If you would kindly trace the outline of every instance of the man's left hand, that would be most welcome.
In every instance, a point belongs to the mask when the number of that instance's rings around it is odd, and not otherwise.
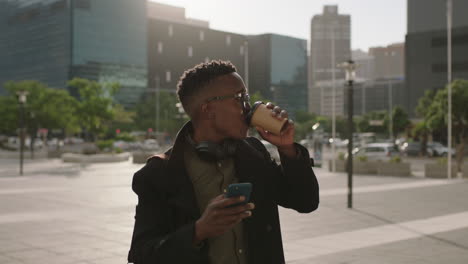
[[[276,135],[268,131],[264,131],[261,127],[256,127],[257,130],[261,137],[265,140],[276,146],[280,152],[290,157],[295,157],[296,151],[294,144],[294,136],[295,130],[293,121],[288,119],[286,128],[282,131],[280,135]],[[278,106],[273,105],[270,101],[266,105],[266,107],[272,110],[272,116],[280,120],[289,118],[287,111],[283,110]]]

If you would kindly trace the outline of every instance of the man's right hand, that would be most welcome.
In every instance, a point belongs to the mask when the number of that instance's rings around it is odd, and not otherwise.
[[[210,202],[200,218],[195,222],[195,228],[194,245],[196,245],[208,238],[215,237],[221,235],[232,228],[244,219],[251,216],[252,214],[251,210],[255,208],[253,202],[232,207],[227,207],[245,200],[245,196],[226,198],[221,194],[215,198]]]

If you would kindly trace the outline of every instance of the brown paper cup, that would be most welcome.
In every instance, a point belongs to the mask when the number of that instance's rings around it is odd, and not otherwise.
[[[254,111],[251,121],[251,125],[255,127],[257,126],[276,135],[280,135],[282,130],[286,127],[287,123],[287,118],[278,119],[270,114],[272,113],[271,109],[268,109],[265,104],[259,104]]]

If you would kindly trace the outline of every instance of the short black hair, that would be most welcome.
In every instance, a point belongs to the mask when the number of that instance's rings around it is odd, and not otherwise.
[[[221,76],[232,73],[237,72],[236,67],[229,61],[215,60],[211,60],[213,61],[198,64],[192,68],[185,71],[180,78],[177,87],[177,94],[180,101],[186,113],[193,119],[193,111],[191,103],[194,97],[198,96],[203,89],[208,84],[215,79]]]

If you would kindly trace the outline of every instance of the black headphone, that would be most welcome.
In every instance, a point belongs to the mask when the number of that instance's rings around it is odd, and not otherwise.
[[[219,161],[228,158],[232,156],[236,153],[238,141],[233,139],[226,139],[220,144],[208,141],[203,141],[197,144],[193,141],[190,135],[187,135],[187,140],[194,148],[198,156],[202,159],[208,161]]]

